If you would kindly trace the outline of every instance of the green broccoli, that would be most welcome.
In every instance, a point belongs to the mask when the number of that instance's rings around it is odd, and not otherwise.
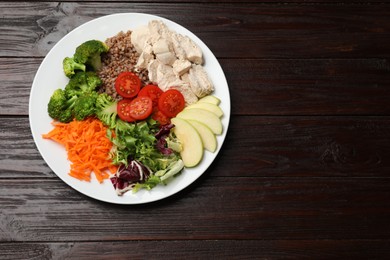
[[[98,94],[95,92],[91,92],[93,93],[86,94],[77,98],[74,104],[73,111],[74,117],[78,120],[80,121],[85,119],[86,118],[95,114],[95,107],[96,101]]]
[[[71,108],[67,108],[67,109],[63,111],[64,112],[60,114],[56,119],[61,122],[66,123],[67,123],[73,120],[74,116],[73,115],[72,110]]]
[[[85,71],[86,70],[86,66],[83,64],[75,62],[76,61],[72,58],[66,57],[63,61],[63,69],[66,76],[70,78],[79,70],[81,71]]]
[[[101,55],[103,53],[107,52],[109,48],[104,42],[97,40],[90,40],[83,43],[79,46],[76,49],[75,53],[73,57],[74,61],[78,63],[84,64],[90,67],[95,71],[100,70],[102,66]]]
[[[73,118],[72,109],[74,105],[77,98],[76,96],[72,97],[68,99],[66,96],[65,91],[61,89],[56,89],[53,93],[49,101],[48,106],[48,112],[49,116],[61,122],[70,122]]]
[[[80,96],[89,93],[95,92],[96,88],[102,84],[102,83],[101,79],[97,76],[95,72],[76,72],[76,73],[69,81],[65,88],[65,93],[68,99],[69,98],[73,96]]]
[[[112,97],[105,93],[102,93],[97,97],[96,102],[96,115],[103,123],[104,124],[110,128],[114,128],[116,126],[117,112],[117,101],[115,101]]]

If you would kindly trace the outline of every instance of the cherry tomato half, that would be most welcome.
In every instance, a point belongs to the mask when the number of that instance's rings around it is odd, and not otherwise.
[[[160,125],[165,125],[170,123],[170,118],[168,117],[157,108],[155,108],[152,113],[152,118],[157,121],[158,121]]]
[[[138,96],[147,96],[151,98],[154,107],[158,106],[158,102],[159,98],[163,92],[158,86],[154,85],[146,85],[139,91]]]
[[[143,96],[135,98],[131,101],[130,106],[130,116],[137,120],[141,120],[145,119],[152,114],[152,101],[150,97]]]
[[[184,109],[185,103],[185,101],[183,95],[178,90],[174,89],[170,89],[162,93],[159,99],[158,106],[159,110],[169,117],[174,117],[180,112]]]
[[[115,88],[118,94],[125,98],[130,98],[135,97],[138,93],[140,89],[141,85],[141,81],[139,77],[135,74],[131,72],[125,71],[127,72],[121,72],[118,76],[115,81]]]
[[[135,120],[130,114],[130,105],[132,100],[130,99],[121,99],[117,104],[117,111],[119,118],[125,121],[130,122],[134,122]]]

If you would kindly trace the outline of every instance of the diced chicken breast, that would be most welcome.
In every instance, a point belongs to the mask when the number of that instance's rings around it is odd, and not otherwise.
[[[194,63],[190,69],[188,75],[188,79],[192,90],[196,95],[196,96],[200,98],[205,96],[213,92],[215,90],[211,81],[208,77],[206,72],[202,66],[200,65],[195,65]]]
[[[181,76],[187,72],[191,67],[191,62],[187,60],[184,60],[176,59],[172,65],[174,71],[176,75]]]
[[[169,45],[169,42],[165,39],[161,38],[153,44],[153,51],[156,56],[156,57],[161,63],[169,65],[172,65],[173,63],[176,59],[176,57],[174,53],[171,49]]]
[[[163,53],[170,52],[169,45],[166,39],[160,38],[162,39],[157,40],[153,45],[153,51],[156,55],[157,54]]]
[[[132,31],[131,36],[131,41],[135,49],[139,54],[142,53],[144,47],[146,42],[147,42],[150,37],[150,34],[148,26],[141,26]]]
[[[158,67],[161,63],[157,60],[153,59],[155,60],[150,61],[147,67],[148,71],[148,76],[150,81],[156,84],[157,84],[157,71]]]
[[[185,50],[182,48],[181,43],[181,38],[183,38],[184,37],[179,34],[172,32],[171,35],[170,39],[172,44],[173,50],[175,53],[177,58],[181,60],[186,60],[187,58]]]
[[[152,47],[150,44],[145,44],[145,47],[144,47],[142,52],[139,57],[136,65],[134,66],[137,68],[141,69],[145,69],[149,66],[148,65],[154,58]]]
[[[197,102],[198,101],[198,97],[193,93],[188,83],[181,81],[181,84],[172,85],[169,89],[176,89],[181,92],[185,100],[186,105],[190,105]]]
[[[202,52],[199,46],[192,40],[187,36],[182,36],[181,39],[180,43],[186,54],[186,58],[190,61],[196,64],[201,64],[203,63],[203,59]]]
[[[138,68],[147,68],[148,72],[149,80],[160,87],[164,91],[170,88],[178,89],[183,95],[187,105],[194,103],[200,98],[205,96],[214,91],[213,85],[202,66],[203,60],[202,52],[199,46],[192,40],[188,37],[169,30],[167,26],[161,21],[157,20],[148,22],[148,26],[141,27],[133,31],[132,36],[132,40],[133,44],[140,56],[136,66]]]
[[[150,35],[150,40],[153,45],[156,41],[157,41],[162,38],[165,39],[169,37],[170,37],[170,31],[166,25],[161,21],[159,20],[153,20],[148,23],[148,27]]]
[[[178,80],[180,80],[175,74],[173,71],[173,69],[171,66],[160,63],[158,67],[157,68],[157,78],[156,82],[161,89],[165,91],[167,89],[171,86],[177,84],[178,84]]]
[[[176,58],[175,54],[171,52],[164,52],[166,53],[162,53],[156,54],[156,59],[160,61],[162,63],[168,65],[173,65],[174,61],[175,63]]]

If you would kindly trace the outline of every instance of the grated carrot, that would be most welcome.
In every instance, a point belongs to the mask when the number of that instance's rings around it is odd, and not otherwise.
[[[75,120],[69,123],[62,123],[55,121],[52,122],[54,128],[49,133],[41,135],[43,138],[52,140],[63,145],[67,152],[69,161],[71,161],[71,167],[69,175],[80,180],[91,181],[91,173],[93,172],[100,183],[105,179],[109,178],[109,172],[115,173],[117,169],[117,166],[113,165],[109,155],[112,145],[111,141],[106,137],[107,129],[98,119],[92,118],[85,119],[87,120],[79,121]]]

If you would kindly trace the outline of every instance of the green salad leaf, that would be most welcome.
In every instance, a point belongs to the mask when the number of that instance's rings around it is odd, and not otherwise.
[[[118,119],[115,126],[114,131],[108,130],[108,137],[113,142],[114,146],[112,153],[113,163],[119,165],[120,163],[127,165],[129,158],[139,161],[146,166],[153,172],[166,169],[171,163],[176,161],[181,158],[176,152],[166,156],[156,149],[156,144],[157,140],[155,136],[159,129],[158,123],[152,119],[135,123],[129,123],[122,120]]]

